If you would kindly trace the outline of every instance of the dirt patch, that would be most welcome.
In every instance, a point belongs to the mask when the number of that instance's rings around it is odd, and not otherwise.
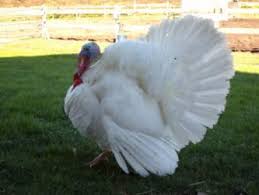
[[[69,40],[74,40],[78,41],[81,40],[90,41],[107,42],[113,42],[115,41],[114,37],[110,35],[104,34],[105,35],[93,36],[62,36],[64,35],[60,36],[56,35],[55,37],[55,35],[50,37],[52,39]]]
[[[259,35],[255,35],[237,34],[228,34],[226,35],[229,47],[233,50],[231,51],[246,51],[255,52],[259,52]]]
[[[259,35],[243,34],[226,34],[229,46],[233,51],[244,51],[259,52]],[[259,19],[232,19],[230,20],[221,22],[219,26],[221,27],[230,28],[259,28]]]
[[[225,21],[220,22],[219,27],[225,27],[229,28],[233,27],[238,28],[259,28],[259,19],[229,19],[231,20]]]

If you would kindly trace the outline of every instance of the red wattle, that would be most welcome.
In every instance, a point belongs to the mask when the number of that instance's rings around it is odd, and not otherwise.
[[[78,73],[80,77],[85,71],[87,71],[88,67],[89,69],[90,63],[90,59],[88,58],[83,58],[82,62],[78,65]]]
[[[73,87],[72,91],[74,89],[83,82],[81,78],[81,77],[85,71],[87,71],[90,66],[90,59],[88,58],[82,58],[80,63],[79,63],[77,67],[78,69],[76,73],[74,74],[73,79]]]
[[[72,90],[76,88],[76,87],[82,83],[83,83],[83,82],[78,73],[77,71],[74,75],[73,80],[73,89]]]

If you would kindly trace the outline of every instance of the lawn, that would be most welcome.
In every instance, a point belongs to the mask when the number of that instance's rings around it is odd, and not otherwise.
[[[247,191],[251,195],[259,194],[259,54],[241,53],[233,53],[235,65],[236,74],[231,83],[231,91],[228,97],[226,111],[222,114],[218,123],[213,129],[209,130],[204,140],[198,144],[186,147],[179,155],[180,159],[179,166],[174,175],[165,177],[152,176],[147,178],[142,178],[134,174],[126,175],[120,170],[113,157],[108,162],[94,168],[86,167],[85,163],[93,159],[100,151],[93,141],[81,137],[68,120],[63,111],[63,100],[67,89],[70,84],[76,61],[76,54],[80,49],[82,42],[48,40],[27,40],[11,44],[0,46],[0,194],[63,194],[150,194],[193,194],[197,191],[207,192],[211,194],[232,194],[239,190]],[[102,43],[103,48],[107,43]]]

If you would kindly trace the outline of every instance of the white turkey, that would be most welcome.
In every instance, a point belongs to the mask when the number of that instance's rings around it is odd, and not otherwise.
[[[92,167],[101,160],[111,151],[122,170],[127,173],[133,171],[142,176],[147,176],[151,174],[162,176],[174,173],[178,162],[178,152],[190,142],[195,143],[201,141],[205,134],[207,128],[212,128],[219,118],[219,114],[223,112],[230,86],[230,80],[234,74],[231,53],[222,34],[215,29],[212,21],[192,16],[186,16],[180,19],[167,20],[156,26],[152,26],[146,36],[137,40],[125,41],[112,44],[100,55],[99,47],[94,43],[89,43],[83,46],[79,56],[79,62],[78,69],[74,77],[74,83],[69,89],[65,98],[65,111],[74,126],[82,135],[90,137],[95,140],[103,151],[99,156],[90,163]]]

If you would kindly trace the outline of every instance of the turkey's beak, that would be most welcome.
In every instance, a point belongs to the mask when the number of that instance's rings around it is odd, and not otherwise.
[[[80,74],[80,75],[89,68],[90,64],[90,60],[88,56],[81,55],[80,57],[79,55],[78,62],[77,66],[78,70],[78,71]]]
[[[81,67],[85,66],[87,60],[85,56],[81,56],[78,58],[78,62],[77,66],[80,70],[80,66]]]

